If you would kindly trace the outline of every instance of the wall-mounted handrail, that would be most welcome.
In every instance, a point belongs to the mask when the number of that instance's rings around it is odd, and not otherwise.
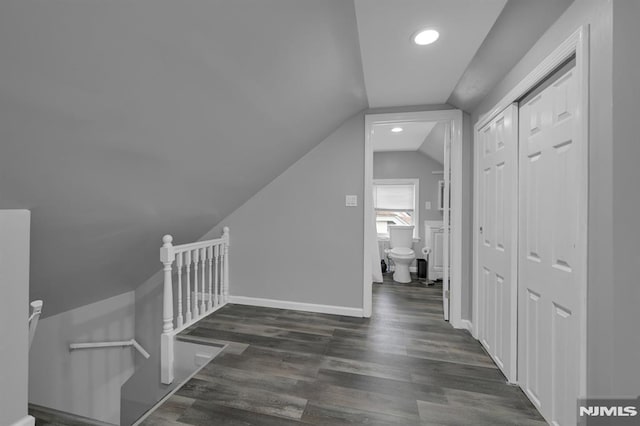
[[[31,309],[32,307],[32,312],[28,319],[29,333],[29,347],[30,349],[34,336],[38,321],[42,311],[43,304],[43,300],[37,300],[30,303]]]
[[[115,347],[128,347],[130,346],[134,348],[143,356],[147,359],[151,356],[135,339],[125,341],[101,342],[95,342],[73,343],[69,345],[69,350],[88,349],[102,348]]]

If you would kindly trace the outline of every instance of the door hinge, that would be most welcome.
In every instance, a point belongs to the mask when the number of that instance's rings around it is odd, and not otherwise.
[[[448,299],[450,296],[450,292],[449,290],[445,290],[444,295],[444,297]]]

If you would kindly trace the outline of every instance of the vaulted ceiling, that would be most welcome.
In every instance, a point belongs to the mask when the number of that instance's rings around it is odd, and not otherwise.
[[[355,0],[357,20],[365,82],[370,108],[445,103],[463,73],[503,8],[507,0],[431,0],[427,1],[413,0],[387,1]],[[413,44],[412,35],[418,31],[426,28],[438,30],[441,36],[435,43],[425,46]]]
[[[217,0],[177,2],[173,0],[99,1],[51,0],[12,0],[0,2],[0,207],[32,209],[31,297],[47,300],[47,315],[133,289],[159,269],[158,251],[163,233],[177,234],[182,242],[198,238],[331,133],[346,118],[367,107],[353,2],[341,0]]]
[[[0,208],[24,208],[32,210],[31,297],[47,300],[47,316],[132,289],[159,269],[158,250],[163,233],[178,234],[184,241],[198,238],[330,134],[345,119],[366,107],[441,103],[458,91],[456,106],[464,108],[469,85],[458,89],[467,69],[481,69],[470,77],[474,88],[484,73],[489,86],[509,68],[472,67],[483,49],[496,56],[482,41],[500,22],[504,0],[348,0],[215,0],[203,1],[143,0],[84,1],[70,0],[6,0],[0,4]],[[441,23],[442,48],[415,51],[408,38],[418,26]],[[510,0],[504,10],[512,3],[568,3],[561,0],[528,1]],[[525,42],[509,54],[517,60],[528,48]],[[511,23],[499,38],[515,30]]]

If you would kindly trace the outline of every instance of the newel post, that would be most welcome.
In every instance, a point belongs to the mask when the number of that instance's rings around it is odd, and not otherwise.
[[[230,244],[229,227],[224,226],[223,230],[224,252],[224,265],[223,269],[224,283],[224,303],[228,302],[229,294],[229,248]]]
[[[161,381],[165,384],[171,384],[174,378],[173,369],[174,355],[173,344],[174,340],[173,331],[173,301],[172,278],[172,265],[175,258],[174,248],[171,243],[173,239],[171,235],[165,235],[162,240],[163,244],[160,250],[160,259],[164,266],[163,311],[163,325],[161,339]]]

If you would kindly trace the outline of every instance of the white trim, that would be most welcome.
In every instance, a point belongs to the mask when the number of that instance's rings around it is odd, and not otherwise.
[[[581,277],[580,281],[582,284],[580,301],[582,310],[582,317],[580,323],[580,355],[579,362],[580,380],[578,388],[580,398],[587,398],[587,314],[588,306],[587,302],[588,260],[588,215],[589,149],[590,142],[589,129],[589,28],[586,24],[577,30],[575,34],[576,70],[580,88],[580,101],[578,115],[581,120],[580,137],[584,142],[580,182],[582,182],[579,199],[583,203],[579,206],[579,210],[585,213],[579,217],[579,229],[583,231],[579,233],[578,243],[582,250],[581,255],[582,263],[577,271]]]
[[[450,324],[455,328],[463,328],[461,315],[462,307],[461,299],[462,289],[462,273],[462,110],[453,109],[436,111],[407,112],[384,114],[365,114],[364,185],[364,224],[363,295],[363,317],[370,317],[372,312],[372,279],[371,248],[373,244],[370,228],[373,218],[372,186],[373,182],[373,148],[371,140],[371,132],[373,124],[387,124],[432,121],[444,121],[452,123],[451,142],[451,242],[452,246],[451,255]]]
[[[476,129],[480,129],[511,104],[516,101],[537,84],[546,78],[552,71],[575,53],[578,47],[583,44],[585,35],[587,32],[587,26],[582,26],[572,34],[562,43],[533,70],[510,91],[487,113],[481,116],[476,125]],[[586,44],[588,49],[588,41]]]
[[[473,328],[473,325],[471,321],[464,319],[462,319],[461,322],[462,327],[460,328],[468,330],[470,332],[472,332]]]
[[[35,418],[29,415],[28,415],[15,422],[11,425],[9,426],[34,426],[35,424]]]
[[[479,233],[479,204],[480,200],[478,195],[480,183],[478,178],[479,172],[479,151],[478,147],[479,141],[479,130],[478,123],[474,128],[474,132],[472,144],[474,153],[473,168],[473,218],[472,241],[472,320],[473,328],[471,332],[473,336],[476,340],[480,340],[479,331],[479,299],[478,295],[479,279],[479,254],[478,245],[480,240]]]
[[[586,361],[587,345],[587,276],[588,196],[589,107],[589,26],[585,24],[581,26],[563,42],[510,91],[487,113],[481,116],[474,128],[475,136],[480,129],[510,104],[516,101],[549,75],[555,69],[575,53],[577,62],[575,67],[580,87],[580,101],[579,112],[581,119],[581,132],[580,136],[584,141],[582,174],[580,178],[582,183],[580,198],[582,215],[579,219],[580,234],[578,243],[582,250],[581,257],[582,261],[576,268],[576,273],[580,274],[582,286],[580,293],[582,316],[580,321],[579,396],[586,397],[587,365]],[[476,244],[473,243],[473,289],[473,336],[478,339],[478,306],[477,289],[479,278],[477,273],[478,257]],[[478,202],[477,161],[474,162],[474,237],[478,228]],[[477,141],[475,137],[474,147]]]
[[[300,311],[331,314],[338,315],[356,317],[363,317],[363,310],[358,308],[345,307],[341,306],[314,304],[299,302],[250,297],[240,296],[234,296],[230,295],[228,303],[253,306],[283,309],[287,309]]]

